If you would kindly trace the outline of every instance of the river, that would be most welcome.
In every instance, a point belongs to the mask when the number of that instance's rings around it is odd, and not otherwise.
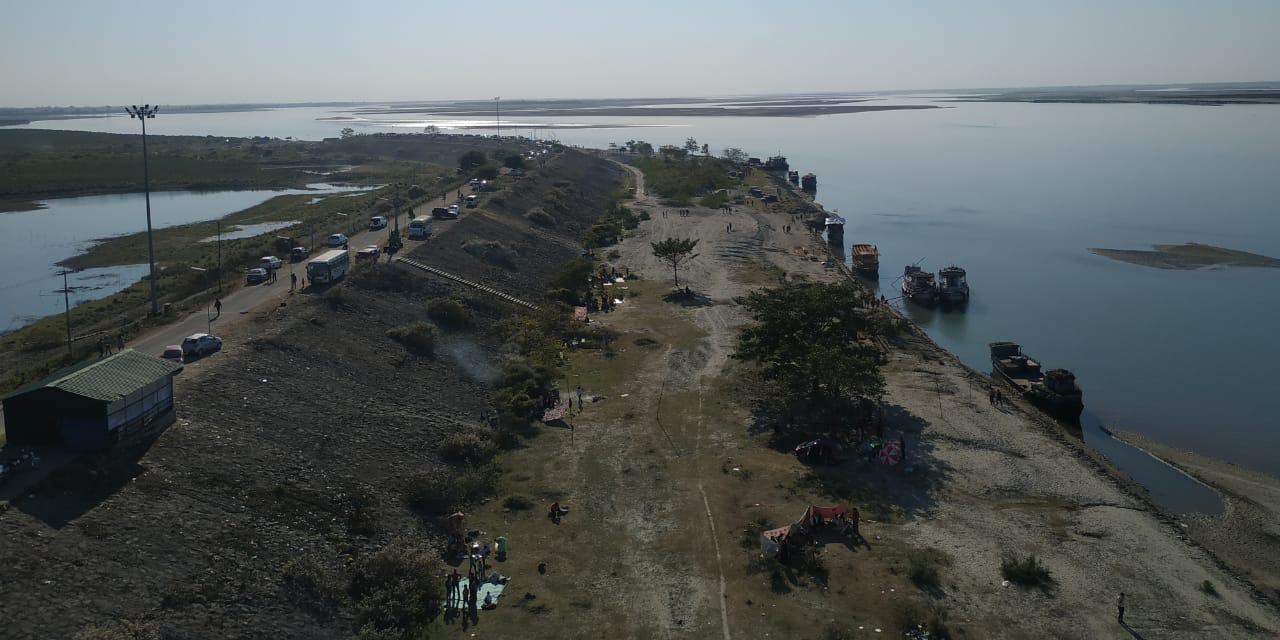
[[[1166,271],[1112,261],[1089,253],[1089,247],[1144,249],[1155,243],[1201,242],[1280,257],[1280,106],[1227,106],[984,103],[948,101],[947,96],[890,96],[883,102],[939,105],[945,108],[789,118],[704,118],[588,117],[532,118],[502,122],[502,132],[553,137],[568,144],[601,148],[630,139],[681,146],[690,137],[718,152],[736,146],[755,156],[787,155],[793,169],[818,174],[818,201],[849,219],[845,242],[877,243],[883,256],[879,285],[891,295],[904,265],[917,263],[931,271],[953,263],[967,268],[974,296],[964,313],[944,313],[907,306],[904,310],[937,341],[975,369],[988,371],[987,342],[1016,340],[1047,366],[1073,369],[1086,393],[1085,439],[1121,463],[1175,510],[1215,511],[1196,487],[1122,461],[1133,454],[1097,429],[1102,424],[1135,432],[1162,442],[1280,475],[1280,432],[1270,428],[1280,410],[1280,395],[1267,390],[1277,372],[1280,338],[1271,325],[1280,314],[1279,270],[1248,268]],[[316,119],[347,114],[322,107],[233,114],[181,114],[158,118],[148,130],[160,134],[264,135],[308,139],[331,137],[347,125],[359,131],[417,131],[438,119],[326,121]],[[33,127],[129,131],[127,117],[36,123]]]

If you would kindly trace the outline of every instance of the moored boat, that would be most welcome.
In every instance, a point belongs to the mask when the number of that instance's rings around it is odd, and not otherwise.
[[[786,171],[790,168],[786,158],[783,156],[779,155],[768,158],[764,163],[762,168],[766,171],[776,171],[774,172]]]
[[[1077,422],[1083,409],[1082,392],[1077,384],[1073,373],[1065,369],[1055,369],[1042,373],[1040,363],[1023,353],[1021,346],[1012,342],[989,342],[994,375],[1006,381],[1032,402],[1054,416],[1072,423]]]
[[[936,294],[935,277],[933,273],[924,271],[919,267],[914,265],[908,265],[904,270],[901,284],[902,298],[926,305],[933,305],[936,301]]]
[[[845,222],[845,220],[837,215],[831,215],[826,218],[825,225],[825,229],[828,242],[834,244],[842,244]]]
[[[938,295],[939,301],[944,304],[958,305],[967,303],[970,293],[966,278],[966,272],[963,268],[953,265],[939,270]]]
[[[807,173],[801,177],[800,182],[802,190],[809,192],[813,192],[816,191],[817,177],[814,173]]]
[[[796,171],[792,170],[788,172],[788,180],[794,185],[799,185],[800,181],[800,174]]]
[[[878,274],[879,260],[879,255],[877,245],[867,244],[854,244],[851,248],[851,254],[853,267],[856,272],[873,275]]]

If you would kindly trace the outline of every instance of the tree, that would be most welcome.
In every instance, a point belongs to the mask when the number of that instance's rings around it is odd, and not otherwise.
[[[654,155],[654,149],[651,143],[643,141],[637,141],[634,145],[634,152],[646,157]]]
[[[424,134],[435,136],[435,135],[439,135],[440,130],[437,125],[432,124],[425,127],[423,131]]]
[[[355,135],[355,129],[348,127],[341,129],[341,138],[346,139],[351,137]]]
[[[728,160],[737,164],[742,164],[746,162],[749,155],[740,148],[732,147],[730,148],[726,148],[723,152],[723,157]]]
[[[879,349],[862,338],[877,330],[874,317],[861,307],[858,292],[843,284],[793,283],[781,287],[756,291],[738,300],[756,322],[740,332],[734,358],[757,364],[758,374],[785,407],[788,425],[799,423],[807,432],[837,435],[848,426],[866,400],[877,400],[883,395],[884,381],[878,366]]]
[[[518,154],[512,154],[503,159],[504,166],[511,169],[523,169],[525,165],[524,157]]]
[[[672,266],[675,286],[679,288],[678,271],[680,263],[698,257],[693,252],[699,241],[695,239],[680,239],[670,238],[657,243],[651,243],[652,250],[654,256]]]
[[[692,154],[697,153],[700,147],[696,140],[692,137],[688,137],[683,147],[683,148],[687,153]]]
[[[709,150],[709,144],[704,143],[701,148],[701,152],[703,156],[708,156],[710,155]]]
[[[465,152],[458,160],[459,167],[465,172],[485,164],[487,159],[484,153],[476,150]]]
[[[475,169],[474,173],[475,177],[484,180],[491,180],[497,178],[499,174],[499,170],[495,165],[489,164],[485,164]]]

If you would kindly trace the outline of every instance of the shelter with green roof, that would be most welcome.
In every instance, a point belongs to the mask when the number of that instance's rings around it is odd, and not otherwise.
[[[173,398],[173,374],[181,369],[179,365],[151,355],[128,349],[113,355],[74,365],[16,390],[2,399],[7,442],[14,445],[60,446],[73,451],[96,451],[104,449],[134,432],[171,424],[175,417]]]

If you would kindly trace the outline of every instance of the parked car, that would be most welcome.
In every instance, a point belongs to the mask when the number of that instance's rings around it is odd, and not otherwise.
[[[193,356],[200,357],[221,350],[223,342],[222,339],[205,333],[197,333],[189,336],[184,339],[181,345],[181,349],[184,355],[184,358]]]
[[[269,275],[267,270],[262,268],[253,268],[248,270],[246,277],[246,284],[250,285],[257,284],[264,282],[268,279]]]
[[[358,250],[356,254],[356,261],[359,262],[370,260],[376,261],[380,253],[379,247],[375,245],[370,245]]]
[[[328,236],[326,240],[327,247],[338,248],[347,244],[349,240],[347,236],[341,233],[336,233]]]
[[[455,204],[451,204],[448,208],[450,215],[455,218],[459,216],[460,210],[459,205]]]
[[[184,365],[184,354],[182,346],[178,345],[170,345],[165,347],[161,357],[176,364],[180,365]]]
[[[443,207],[436,207],[432,209],[432,217],[436,219],[449,219],[457,217],[456,212],[451,212],[450,209]]]
[[[281,259],[275,256],[265,256],[260,259],[260,267],[269,271],[273,271],[281,267],[283,263]]]
[[[309,249],[307,247],[300,246],[294,247],[290,250],[290,260],[293,262],[298,262],[308,257],[309,253]]]
[[[384,216],[375,216],[370,219],[369,226],[369,230],[377,230],[385,228],[388,226],[388,218]]]

